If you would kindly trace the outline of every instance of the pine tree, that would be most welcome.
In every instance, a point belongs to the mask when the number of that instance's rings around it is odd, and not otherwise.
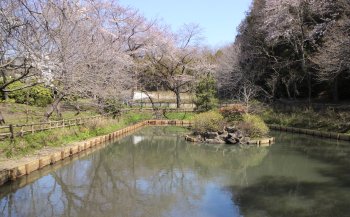
[[[216,86],[216,82],[214,78],[210,75],[208,74],[200,80],[200,81],[197,85],[195,91],[196,98],[194,103],[195,103],[197,112],[198,111],[208,111],[217,107],[218,104]]]

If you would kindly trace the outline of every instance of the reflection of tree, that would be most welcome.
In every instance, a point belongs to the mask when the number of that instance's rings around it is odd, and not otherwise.
[[[257,166],[261,163],[268,153],[268,148],[244,147],[241,148],[237,147],[225,147],[220,146],[216,147],[210,146],[205,146],[200,148],[191,146],[188,150],[192,154],[192,158],[194,159],[196,164],[199,169],[199,173],[203,176],[208,177],[216,177],[220,176],[220,173],[224,173],[226,171],[230,171],[229,176],[228,182],[233,183],[231,182],[242,184],[247,183],[247,179],[246,170],[251,167]]]
[[[337,183],[299,181],[299,180],[288,177],[273,177],[265,176],[252,185],[242,188],[236,186],[230,189],[235,193],[235,201],[240,204],[241,211],[244,216],[251,217],[259,216],[276,217],[284,216],[285,217],[311,217],[316,216],[320,217],[339,216],[348,216],[350,209],[349,205],[350,197],[350,191],[335,187]]]
[[[260,174],[255,181],[248,186],[233,185],[229,187],[230,191],[234,193],[233,201],[240,204],[240,208],[243,215],[249,217],[261,216],[274,217],[292,217],[296,216],[301,217],[309,217],[316,216],[320,217],[337,216],[347,216],[350,212],[349,201],[350,203],[350,178],[349,174],[350,158],[350,148],[348,143],[330,140],[318,139],[313,137],[286,133],[279,133],[276,137],[276,141],[284,141],[277,144],[283,152],[274,151],[274,153],[269,160],[274,164],[270,171],[264,170],[264,174]],[[266,169],[265,165],[261,165],[262,168]],[[252,173],[255,171],[248,171]]]
[[[170,216],[172,210],[177,208],[182,211],[184,216],[192,216],[194,201],[201,201],[205,192],[205,183],[217,177],[223,177],[228,180],[236,176],[241,176],[241,170],[259,164],[267,153],[267,149],[226,149],[227,153],[210,148],[200,147],[184,142],[181,130],[179,131],[175,128],[148,128],[135,134],[146,137],[135,146],[132,142],[132,137],[127,137],[120,141],[80,160],[70,164],[42,178],[37,181],[9,194],[4,198],[0,200],[0,212],[6,216],[127,216]]]

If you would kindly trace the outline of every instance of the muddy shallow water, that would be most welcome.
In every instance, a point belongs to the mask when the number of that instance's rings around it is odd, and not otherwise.
[[[185,142],[183,137],[187,129],[176,127],[147,127],[106,147],[81,158],[67,162],[63,166],[47,167],[44,172],[37,173],[0,187],[0,216],[110,216],[133,217],[180,216],[217,217],[234,216],[261,217],[295,217],[300,216],[341,217],[350,216],[350,157],[350,143],[342,143],[335,141],[322,140],[312,137],[273,132],[277,142],[269,147],[243,147],[199,145]],[[32,180],[22,187],[23,179]]]

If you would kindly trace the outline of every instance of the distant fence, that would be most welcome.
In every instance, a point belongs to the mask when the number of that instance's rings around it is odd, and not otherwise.
[[[298,111],[303,110],[310,108],[311,108],[316,111],[323,111],[329,109],[331,109],[337,111],[349,111],[350,109],[350,103],[341,103],[337,104],[327,103],[314,103],[308,104],[307,102],[299,101],[277,101],[272,104],[274,109],[281,111],[290,112]]]
[[[137,106],[147,108],[151,108],[152,106],[164,108],[169,108],[176,109],[177,104],[174,102],[155,102],[154,101],[153,106],[151,102],[133,102],[133,106]],[[186,109],[192,109],[196,107],[195,104],[191,103],[181,103],[180,107]]]
[[[122,113],[130,111],[150,111],[152,112],[157,111],[161,111],[163,110],[173,112],[192,112],[195,110],[192,108],[166,108],[162,107],[162,108],[157,107],[153,108],[149,107],[144,107],[140,108],[136,108],[126,109],[121,109],[121,111]]]
[[[55,121],[42,122],[38,123],[24,124],[12,124],[5,126],[0,126],[0,139],[13,138],[25,135],[26,134],[33,134],[37,132],[49,130],[58,128],[62,128],[81,125],[90,121],[95,120],[101,119],[105,116],[103,115],[99,115],[95,116],[87,117],[72,119],[66,119]]]

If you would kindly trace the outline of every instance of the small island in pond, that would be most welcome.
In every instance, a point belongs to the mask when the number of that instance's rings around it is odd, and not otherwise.
[[[222,108],[219,110],[215,110],[199,114],[194,117],[192,129],[192,134],[186,135],[185,140],[192,142],[206,143],[213,144],[228,144],[232,145],[255,144],[271,144],[274,140],[274,138],[268,136],[269,129],[263,120],[257,115],[248,113],[246,107],[240,104],[235,104]]]

